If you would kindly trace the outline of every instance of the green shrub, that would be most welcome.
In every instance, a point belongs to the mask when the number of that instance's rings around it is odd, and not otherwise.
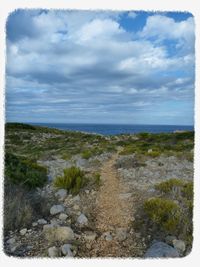
[[[88,150],[84,150],[86,151],[83,151],[81,155],[83,159],[88,159],[92,156],[92,152]]]
[[[158,198],[151,198],[144,203],[144,209],[146,213],[150,219],[164,230],[168,232],[173,233],[176,229],[178,226],[180,222],[180,216],[181,212],[180,208],[174,201],[166,199]]]
[[[63,170],[63,176],[58,176],[54,181],[54,186],[58,188],[63,188],[68,190],[73,194],[75,194],[79,192],[81,188],[85,185],[86,181],[86,178],[84,173],[81,169],[74,166],[71,167]]]
[[[171,179],[170,179],[166,181],[160,183],[156,185],[155,184],[155,189],[156,189],[164,193],[169,193],[176,190],[176,188],[179,188],[183,186],[184,184],[184,182],[182,180],[173,178]]]
[[[153,158],[158,157],[161,155],[161,152],[157,151],[150,151],[152,152],[148,152],[147,155],[153,157]]]
[[[8,153],[7,153],[5,157],[5,175],[12,183],[25,186],[29,188],[29,189],[39,187],[44,185],[47,180],[47,169],[44,167],[38,165],[34,162],[26,159],[24,158],[20,158],[12,154]]]
[[[101,177],[100,173],[95,173],[94,176],[94,180],[96,185],[99,186],[101,183]]]
[[[193,200],[193,182],[187,182],[183,185],[182,192],[183,197],[184,197],[188,200]]]

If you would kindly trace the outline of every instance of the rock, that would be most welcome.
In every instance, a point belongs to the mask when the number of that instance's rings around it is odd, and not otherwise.
[[[85,193],[88,194],[91,192],[89,190],[85,190]]]
[[[80,200],[80,196],[78,195],[74,197],[73,200],[75,202],[79,202]]]
[[[42,225],[47,224],[47,221],[44,219],[40,219],[36,222],[38,222],[38,224]]]
[[[58,241],[63,242],[70,241],[74,239],[74,234],[73,230],[69,227],[63,226],[59,226],[45,225],[43,228],[43,232],[45,237],[49,242],[53,242]]]
[[[87,231],[86,233],[85,231],[84,238],[85,240],[90,241],[94,241],[96,239],[97,235],[96,233],[91,231]]]
[[[6,241],[7,244],[12,246],[13,245],[16,243],[16,239],[14,237],[9,239]]]
[[[144,258],[153,257],[151,258],[164,257],[170,257],[174,258],[175,257],[179,257],[179,255],[178,251],[174,248],[163,242],[155,242],[146,252],[144,255]]]
[[[127,229],[123,228],[117,228],[116,231],[116,239],[120,241],[124,241],[127,237]]]
[[[72,246],[71,244],[63,244],[65,245],[61,246],[61,250],[63,255],[69,257],[73,257],[73,254],[71,250]]]
[[[50,214],[53,215],[59,214],[60,213],[64,211],[64,209],[63,205],[53,205],[50,210]]]
[[[111,232],[107,232],[103,234],[104,239],[107,241],[112,241],[112,239],[113,239],[111,234],[109,233]]]
[[[23,237],[27,232],[27,228],[22,229],[20,231],[20,233]]]
[[[38,222],[33,222],[32,225],[34,227],[36,227],[38,224]]]
[[[174,248],[178,250],[181,254],[185,251],[186,247],[185,242],[181,240],[174,239],[173,242],[173,244]]]
[[[59,189],[55,194],[55,196],[61,200],[64,200],[66,198],[67,194],[67,190],[63,189]]]
[[[59,226],[60,225],[60,221],[58,219],[54,218],[51,220],[50,219],[51,225],[55,226]]]
[[[168,235],[167,237],[166,235],[165,242],[169,245],[173,245],[173,240],[176,240],[177,239],[176,236],[174,236]]]
[[[68,215],[64,213],[62,213],[59,215],[59,219],[62,221],[65,221],[68,217]]]
[[[73,209],[77,211],[77,210],[81,210],[80,209],[79,205],[75,204],[73,207]]]
[[[54,258],[55,257],[59,257],[60,256],[60,252],[59,249],[54,246],[52,247],[51,247],[48,249],[48,253],[49,257]]]
[[[86,216],[82,213],[82,215],[81,213],[77,219],[77,223],[82,226],[85,225],[86,225],[88,224],[88,220]]]

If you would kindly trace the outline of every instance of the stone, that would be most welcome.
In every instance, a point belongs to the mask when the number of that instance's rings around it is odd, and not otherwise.
[[[65,221],[68,217],[68,215],[64,213],[60,213],[59,218],[61,221]]]
[[[89,190],[85,190],[85,193],[88,194],[91,192]]]
[[[71,250],[72,246],[71,244],[65,244],[61,246],[61,250],[63,255],[69,257],[73,257],[73,254]]]
[[[176,240],[177,239],[176,236],[169,235],[165,237],[165,242],[169,245],[173,245],[173,240]]]
[[[59,189],[55,194],[56,197],[62,200],[64,200],[66,198],[67,194],[67,190],[63,189]]]
[[[80,209],[79,205],[75,204],[73,207],[73,209],[77,211],[77,210],[81,210]]]
[[[58,213],[64,212],[64,208],[63,205],[53,205],[50,210],[50,214],[53,215],[60,214]]]
[[[165,257],[170,258],[178,257],[180,256],[178,251],[174,248],[163,242],[156,242],[151,245],[151,246],[146,252],[144,255],[144,258],[156,258]]]
[[[106,240],[107,241],[111,241],[113,238],[110,232],[106,232],[102,234],[102,238]]]
[[[54,258],[55,257],[59,257],[60,256],[60,252],[58,248],[54,246],[49,248],[48,249],[48,253],[49,257]]]
[[[36,222],[38,222],[38,224],[42,225],[47,224],[47,221],[44,219],[40,219]]]
[[[173,242],[173,244],[174,248],[178,250],[181,254],[185,251],[186,247],[185,242],[181,240],[174,239]]]
[[[73,197],[73,201],[75,202],[79,202],[80,200],[80,196],[79,195],[75,195],[77,196]]]
[[[34,227],[36,227],[38,224],[38,222],[33,222],[32,225]]]
[[[74,239],[74,234],[73,230],[69,227],[65,226],[59,226],[45,225],[43,228],[43,232],[46,239],[50,242],[57,242],[55,241],[63,242],[70,241]]]
[[[9,239],[6,241],[7,244],[12,246],[13,245],[16,243],[16,239],[14,237]]]
[[[88,220],[86,216],[82,213],[82,215],[81,213],[77,219],[77,223],[82,226],[85,225],[86,225],[88,224]]]
[[[123,228],[117,228],[116,231],[116,239],[120,241],[124,241],[127,237],[127,229]]]
[[[55,218],[54,217],[51,221],[50,219],[51,225],[55,226],[59,226],[60,224],[59,220]]]
[[[91,231],[88,231],[84,233],[84,239],[88,241],[94,241],[96,239],[97,235],[96,233]]]
[[[22,229],[20,231],[20,233],[23,237],[27,232],[27,228]]]

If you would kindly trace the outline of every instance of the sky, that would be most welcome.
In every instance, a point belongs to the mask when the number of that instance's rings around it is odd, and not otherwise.
[[[88,123],[157,124],[180,125],[194,125],[194,84],[195,80],[194,29],[194,17],[189,13],[166,12],[159,13],[126,11],[128,12],[94,11],[45,10],[30,10],[17,10],[9,15],[6,26],[6,53],[7,57],[6,70],[6,121],[19,122]]]

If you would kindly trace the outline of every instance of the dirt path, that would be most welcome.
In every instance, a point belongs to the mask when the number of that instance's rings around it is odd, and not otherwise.
[[[130,194],[124,184],[121,183],[119,178],[117,175],[117,171],[114,165],[118,156],[118,153],[115,153],[109,161],[105,163],[102,167],[101,175],[102,183],[97,200],[96,215],[96,228],[101,234],[94,245],[91,252],[92,256],[103,257],[130,257],[130,243],[133,244],[132,235],[130,229],[131,218],[132,212],[132,203]]]

